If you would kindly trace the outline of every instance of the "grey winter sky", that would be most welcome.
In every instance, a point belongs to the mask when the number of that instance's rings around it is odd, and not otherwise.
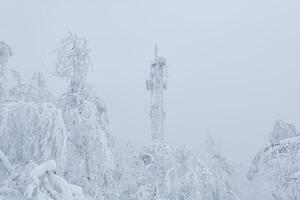
[[[170,66],[169,88],[165,94],[165,109],[167,113],[166,128],[166,140],[174,147],[185,144],[197,154],[201,151],[202,141],[209,130],[220,145],[225,155],[235,163],[247,167],[254,155],[266,140],[266,135],[271,131],[274,120],[279,118],[293,123],[300,128],[300,56],[300,1],[294,0],[219,0],[201,1],[153,0],[149,1],[141,0],[105,1],[79,0],[65,1],[61,0],[35,1],[0,0],[0,39],[10,44],[15,54],[9,65],[20,71],[25,81],[29,81],[31,74],[36,71],[44,71],[50,90],[58,96],[66,89],[67,82],[51,76],[43,68],[40,62],[44,62],[49,70],[53,69],[50,61],[55,59],[53,50],[58,46],[60,39],[66,36],[69,31],[88,38],[92,52],[93,69],[89,75],[90,83],[94,85],[98,95],[105,101],[108,107],[111,131],[116,141],[116,146],[122,146],[130,138],[134,138],[137,143],[146,144],[150,142],[149,120],[145,111],[149,101],[149,95],[145,88],[145,81],[149,74],[149,64],[153,56],[154,45],[157,41],[159,48],[159,55],[166,57]]]

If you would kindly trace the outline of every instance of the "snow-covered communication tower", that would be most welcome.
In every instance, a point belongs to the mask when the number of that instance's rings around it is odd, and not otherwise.
[[[167,85],[167,80],[166,82],[167,72],[167,68],[166,59],[162,57],[158,57],[157,52],[158,54],[158,49],[156,45],[155,47],[155,55],[154,59],[151,63],[150,74],[150,79],[146,81],[147,90],[149,90],[151,95],[151,106],[150,111],[151,129],[151,133],[152,141],[155,142],[162,143],[164,138],[164,126],[165,114],[163,106],[164,99],[163,98],[163,93],[165,89],[166,91]]]

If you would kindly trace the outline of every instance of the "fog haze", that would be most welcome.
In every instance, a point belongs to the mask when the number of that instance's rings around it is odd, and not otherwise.
[[[147,111],[150,99],[145,87],[145,80],[149,77],[150,62],[154,55],[154,44],[158,44],[158,54],[166,58],[169,65],[168,89],[165,94],[166,126],[165,136],[167,141],[174,147],[188,145],[196,154],[200,154],[203,140],[209,131],[220,144],[224,154],[244,172],[257,152],[265,142],[267,135],[272,129],[273,121],[278,118],[293,123],[300,128],[299,112],[300,52],[300,1],[265,0],[267,1],[249,0],[241,1],[235,0],[189,1],[159,0],[149,1],[138,0],[118,1],[81,1],[77,0],[71,1],[54,0],[48,1],[9,1],[1,0],[0,25],[0,40],[4,40],[13,48],[14,56],[8,66],[18,69],[28,82],[34,71],[40,71],[44,73],[49,83],[49,89],[58,96],[66,89],[67,82],[53,76],[46,71],[42,64],[49,70],[53,70],[52,62],[55,58],[54,51],[61,39],[71,32],[87,38],[89,42],[93,67],[89,74],[89,80],[108,107],[111,132],[116,141],[116,146],[121,148],[129,138],[134,138],[136,143],[145,144],[150,143],[150,126]]]

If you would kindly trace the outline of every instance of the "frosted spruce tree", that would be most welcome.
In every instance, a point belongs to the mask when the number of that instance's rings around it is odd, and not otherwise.
[[[61,112],[53,103],[40,101],[39,99],[33,91],[32,86],[28,85],[22,83],[18,72],[12,69],[7,68],[6,64],[10,56],[12,55],[10,47],[5,42],[0,42],[0,53],[2,72],[0,75],[2,79],[1,88],[0,117],[0,148],[7,156],[12,163],[22,163],[31,160],[39,164],[48,160],[49,159],[54,159],[57,163],[59,170],[62,170],[64,167],[66,144],[68,133],[65,127]]]
[[[194,155],[185,147],[178,149],[175,153],[176,162],[177,168],[177,174],[178,178],[177,183],[178,190],[177,195],[177,200],[192,200],[196,199],[211,200],[217,200],[215,193],[217,191],[217,187],[215,178],[213,174],[206,164],[201,160]]]
[[[261,192],[262,199],[270,200],[272,199],[295,200],[300,198],[299,186],[300,174],[299,156],[300,148],[300,140],[299,133],[296,129],[293,124],[287,123],[277,119],[274,124],[273,130],[270,135],[268,144],[257,153],[252,162],[247,176],[249,180],[258,179],[260,183],[260,187],[263,188]]]
[[[37,72],[33,74],[32,79],[32,84],[28,86],[27,91],[26,93],[29,94],[27,98],[30,98],[31,101],[40,102],[53,102],[56,100],[52,94],[51,94],[47,88],[47,84],[42,72]]]
[[[226,159],[217,149],[214,142],[213,137],[209,136],[205,144],[206,144],[206,161],[214,177],[216,186],[215,188],[214,195],[214,199],[219,200],[239,200],[239,197],[237,193],[237,189],[233,181],[234,171],[232,167],[228,161]]]
[[[68,141],[68,150],[67,154],[68,160],[67,164],[68,166],[65,176],[70,182],[78,184],[83,187],[85,193],[95,199],[110,199],[116,196],[113,191],[113,180],[115,164],[113,148],[114,148],[114,142],[109,132],[106,106],[95,94],[91,87],[87,82],[87,73],[90,66],[90,60],[87,40],[70,33],[69,36],[61,40],[61,43],[56,52],[57,56],[55,64],[56,70],[56,74],[62,77],[66,77],[70,79],[70,84],[67,91],[61,97],[59,101],[59,107],[62,111],[65,124],[70,134]]]
[[[33,94],[30,94],[30,87],[22,82],[19,72],[12,68],[8,67],[8,62],[10,58],[11,58],[13,54],[11,49],[9,45],[2,41],[0,43],[0,97],[0,101],[4,102],[5,101],[27,100],[31,98]]]
[[[120,199],[125,200],[137,200],[176,199],[176,174],[175,161],[172,156],[171,150],[166,146],[161,146],[157,145],[151,145],[144,147],[140,153],[137,151],[131,152],[131,153],[123,164],[125,169],[123,170],[121,179],[120,184]]]
[[[135,195],[137,191],[138,187],[138,180],[139,174],[136,172],[139,172],[141,167],[141,161],[139,157],[139,152],[134,143],[133,140],[129,140],[126,145],[126,147],[121,156],[120,155],[120,160],[119,164],[120,166],[118,170],[120,175],[118,182],[118,188],[119,198],[123,200],[131,200],[135,199]]]
[[[6,101],[11,99],[12,98],[16,98],[12,94],[12,90],[20,84],[20,77],[18,72],[14,70],[9,68],[7,65],[9,61],[13,54],[11,48],[8,44],[3,41],[0,41],[0,101]]]

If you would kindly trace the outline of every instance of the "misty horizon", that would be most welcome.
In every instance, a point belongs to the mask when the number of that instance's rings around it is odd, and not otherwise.
[[[14,1],[1,1],[0,24],[0,41],[5,41],[12,49],[14,55],[8,63],[8,67],[18,70],[24,83],[30,83],[33,72],[43,72],[49,89],[57,98],[67,90],[69,80],[53,76],[50,72],[54,72],[55,51],[62,38],[67,37],[70,32],[88,40],[92,65],[87,76],[88,81],[107,107],[110,132],[115,141],[116,150],[121,153],[131,138],[140,148],[152,142],[149,117],[150,95],[146,88],[146,81],[149,77],[151,62],[154,58],[154,46],[158,45],[158,56],[166,58],[168,66],[168,87],[164,94],[164,108],[166,115],[164,136],[167,143],[174,149],[186,145],[196,156],[203,155],[203,143],[209,133],[214,138],[219,149],[236,168],[240,191],[242,199],[253,199],[253,191],[246,188],[253,183],[247,181],[246,174],[256,153],[267,145],[275,120],[281,120],[294,124],[296,128],[300,128],[299,108],[300,97],[298,93],[300,76],[300,45],[299,41],[300,29],[300,3],[296,1],[240,1],[232,0],[224,2],[220,1],[145,1],[131,0],[126,2],[82,1]]]

